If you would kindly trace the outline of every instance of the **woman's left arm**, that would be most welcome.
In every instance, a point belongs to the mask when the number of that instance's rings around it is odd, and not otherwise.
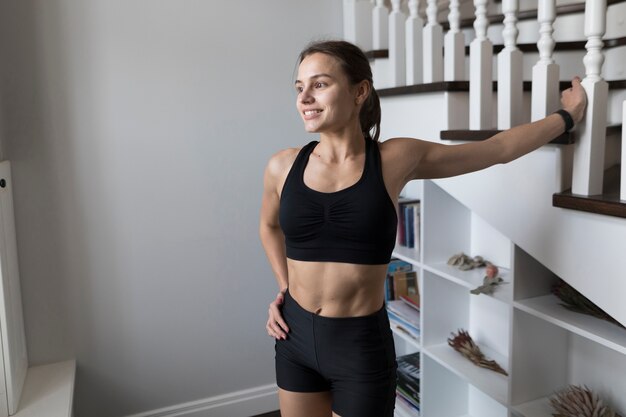
[[[509,162],[522,156],[546,144],[564,132],[565,128],[565,122],[559,114],[551,114],[545,118],[532,123],[522,125],[503,131],[484,141],[457,145],[447,145],[431,142],[406,138],[391,139],[384,142],[396,164],[397,169],[402,169],[406,180],[429,178],[441,178],[459,175],[483,169],[496,164]],[[562,108],[570,114],[576,124],[583,118],[586,101],[585,92],[580,83],[580,78],[576,77],[572,81],[572,88],[562,91],[561,100]]]

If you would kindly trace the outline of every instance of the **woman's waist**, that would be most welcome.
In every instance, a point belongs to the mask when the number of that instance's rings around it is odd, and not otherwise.
[[[289,260],[289,292],[302,308],[321,316],[334,317],[352,317],[365,316],[379,311],[383,305],[384,295],[384,284],[386,273],[386,265],[366,265],[336,264],[309,262],[304,266],[301,262]]]

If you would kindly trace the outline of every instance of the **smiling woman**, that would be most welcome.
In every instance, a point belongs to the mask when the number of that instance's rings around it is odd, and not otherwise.
[[[272,156],[265,170],[259,234],[281,291],[270,305],[266,332],[275,339],[275,365],[282,417],[301,417],[304,409],[309,417],[392,417],[395,403],[396,369],[395,348],[384,303],[384,280],[395,241],[397,226],[395,203],[401,190],[410,180],[458,175],[509,161],[538,148],[563,132],[566,127],[562,114],[553,114],[539,121],[502,132],[483,142],[458,145],[447,145],[410,138],[394,138],[378,143],[381,116],[379,99],[372,83],[372,75],[368,60],[358,47],[343,41],[313,43],[302,52],[295,85],[297,96],[296,106],[307,132],[319,134],[319,141],[314,140],[302,147],[283,150]],[[582,117],[586,99],[578,78],[562,96],[563,111],[577,123]]]

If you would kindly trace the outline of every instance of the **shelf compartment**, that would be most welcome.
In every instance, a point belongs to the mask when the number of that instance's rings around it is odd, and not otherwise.
[[[475,365],[462,355],[446,344],[434,346],[428,346],[423,349],[424,354],[428,356],[453,373],[473,385],[481,391],[504,406],[506,406],[508,399],[508,377],[498,373]],[[484,346],[480,346],[481,350],[489,359],[495,360],[504,368],[508,362],[507,358],[495,352]]]
[[[554,323],[534,314],[515,308],[513,312],[513,325],[514,329],[511,358],[511,407],[516,413],[525,417],[552,417],[550,408],[546,408],[547,398],[571,384],[575,385],[586,386],[598,395],[619,413],[623,413],[626,408],[626,387],[623,382],[623,375],[626,375],[626,363],[624,354]]]
[[[462,252],[469,256],[480,256],[496,265],[501,269],[510,269],[512,264],[513,248],[512,242],[489,224],[450,195],[432,181],[424,181],[424,198],[422,202],[422,225],[423,247],[422,262],[427,265],[433,265],[446,264],[449,258],[454,255]]]
[[[421,267],[420,257],[420,253],[413,248],[409,248],[396,244],[391,256],[398,258],[402,260],[410,263],[417,267]]]
[[[541,319],[593,341],[622,354],[626,356],[626,330],[616,325],[600,319],[587,315],[570,311],[558,303],[562,302],[555,295],[546,295],[524,300],[514,302],[514,307]]]
[[[423,355],[422,366],[423,385],[422,392],[422,415],[466,417],[508,417],[508,411],[506,407],[492,398],[448,368],[429,355]]]
[[[402,354],[397,352],[397,355],[415,352],[421,350],[421,344],[419,339],[415,339],[411,336],[397,328],[391,323],[391,329],[393,333],[396,338],[401,340],[406,346],[401,350]],[[396,348],[397,351],[401,349]]]
[[[462,271],[455,267],[448,265],[447,262],[441,262],[437,263],[427,263],[423,265],[425,269],[457,284],[471,290],[483,284],[483,280],[485,276],[485,268],[483,267],[466,271]],[[492,295],[481,294],[477,296],[484,296],[491,297],[506,303],[510,303],[513,299],[513,294],[512,275],[509,269],[503,268],[499,268],[499,275],[504,281],[501,285],[497,287]]]

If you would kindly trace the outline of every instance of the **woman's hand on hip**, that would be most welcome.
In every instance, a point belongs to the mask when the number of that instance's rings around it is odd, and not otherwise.
[[[277,294],[276,299],[270,304],[268,312],[269,317],[267,322],[266,327],[268,334],[276,339],[286,339],[286,334],[289,330],[283,318],[281,313],[280,308],[284,302],[285,293],[286,289],[281,291]]]

